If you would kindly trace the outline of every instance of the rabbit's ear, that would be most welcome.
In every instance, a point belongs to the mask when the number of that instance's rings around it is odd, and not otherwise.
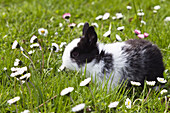
[[[84,37],[89,27],[89,23],[86,22],[83,27],[83,35]]]
[[[86,40],[88,40],[88,42],[90,45],[91,46],[96,45],[97,39],[97,35],[93,26],[90,26],[87,31],[85,35]]]

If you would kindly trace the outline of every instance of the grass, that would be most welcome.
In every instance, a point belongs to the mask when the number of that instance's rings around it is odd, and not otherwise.
[[[170,2],[167,0],[163,2],[160,0],[141,0],[143,1],[135,0],[116,0],[112,1],[106,0],[78,0],[80,1],[72,0],[24,0],[1,0],[0,3],[0,52],[0,56],[1,60],[0,65],[0,112],[4,113],[9,112],[20,112],[28,109],[32,112],[55,112],[60,113],[71,112],[72,107],[81,103],[85,103],[86,105],[84,112],[88,112],[87,108],[93,110],[91,112],[159,112],[168,112],[169,108],[168,109],[169,101],[163,96],[161,96],[159,92],[152,90],[147,99],[145,99],[149,90],[148,86],[145,85],[144,89],[133,87],[130,90],[119,86],[113,90],[112,90],[107,93],[106,88],[102,89],[102,87],[95,82],[90,84],[89,87],[91,87],[93,95],[90,94],[88,87],[80,87],[79,85],[86,77],[80,73],[73,71],[58,72],[58,68],[61,66],[62,60],[61,62],[62,51],[58,52],[59,53],[52,52],[48,49],[54,42],[60,45],[62,41],[68,43],[75,38],[81,36],[83,27],[70,29],[67,22],[62,17],[63,14],[68,12],[71,13],[70,23],[90,22],[89,23],[97,22],[99,26],[96,30],[99,40],[104,43],[116,42],[115,36],[116,34],[120,35],[123,41],[138,37],[132,32],[136,29],[149,33],[149,37],[145,38],[158,46],[163,54],[163,58],[166,71],[164,75],[168,81],[170,77],[170,29],[170,22],[165,23],[164,21],[165,17],[170,16]],[[29,82],[21,85],[15,78],[9,77],[11,73],[11,68],[14,64],[16,57],[25,63],[21,66],[27,66],[31,76]],[[22,47],[28,51],[31,50],[30,45],[30,39],[33,35],[37,36],[42,46],[42,51],[36,48],[36,52],[31,56],[36,68],[34,70],[29,60],[24,57],[19,49],[12,50],[11,47],[14,40],[17,40]],[[113,17],[117,12],[121,12],[126,17],[122,20],[113,20],[110,18],[104,21],[94,20],[98,15],[102,15],[108,11]],[[68,96],[60,96],[60,92],[67,87],[74,87],[74,91],[70,94],[75,103],[73,103]],[[140,26],[139,18],[136,11],[140,8],[144,10],[145,15],[142,19],[146,22],[146,25]],[[38,28],[43,28],[48,29],[48,33],[47,37],[40,36],[38,33]],[[111,35],[112,42],[109,38],[102,37],[103,35],[109,28],[110,22],[112,26]],[[13,98],[20,95],[20,100],[15,104],[9,105],[6,101]],[[133,104],[131,109],[127,109],[124,103],[127,98],[130,98]],[[109,109],[108,106],[113,101],[119,101],[119,106],[115,109]],[[153,14],[153,7],[156,5],[160,5],[161,9],[155,14]],[[125,26],[125,30],[122,32],[115,30],[120,26]],[[125,7],[128,5],[132,6],[132,10],[128,11]],[[63,23],[64,31],[59,27],[59,23]],[[165,87],[169,90],[170,83],[169,80]],[[4,67],[6,67],[8,71],[3,71]],[[130,23],[129,18],[134,18]],[[54,35],[56,31],[59,35]],[[137,99],[142,99],[142,101],[135,100]],[[43,54],[44,60],[42,58],[42,52]],[[135,92],[131,91],[135,88]],[[42,64],[44,62],[44,68]]]

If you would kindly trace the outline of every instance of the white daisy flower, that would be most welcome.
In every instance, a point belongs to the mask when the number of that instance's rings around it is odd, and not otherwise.
[[[141,17],[144,16],[144,12],[138,12],[137,15]]]
[[[26,74],[20,77],[20,80],[26,79],[30,78],[31,74],[29,73]]]
[[[31,50],[27,53],[31,55],[32,54],[36,51],[35,50]]]
[[[130,81],[131,85],[136,86],[140,86],[142,84],[140,82]]]
[[[154,86],[156,83],[156,81],[146,81],[146,84],[149,86]]]
[[[123,17],[122,13],[116,13],[116,18],[118,19],[122,19],[124,16]]]
[[[59,48],[58,44],[54,43],[52,43],[52,49],[56,52],[60,51],[59,50]]]
[[[39,28],[38,31],[39,34],[43,36],[47,36],[48,32],[48,30],[43,28]]]
[[[77,105],[74,107],[72,109],[73,112],[78,112],[84,110],[85,106],[85,103],[83,103],[78,105]]]
[[[63,27],[63,24],[61,23],[59,23],[59,27]]]
[[[86,79],[80,83],[80,86],[88,86],[91,81],[91,77],[90,77]]]
[[[3,70],[6,71],[7,71],[7,68],[5,66]]]
[[[166,79],[159,77],[157,77],[158,82],[162,83],[166,83],[168,81]]]
[[[107,30],[106,34],[105,32],[103,36],[106,37],[110,37],[111,31],[110,29],[108,32]]]
[[[116,20],[117,17],[113,16],[112,19],[115,20]]]
[[[121,37],[117,34],[116,35],[116,40],[118,41],[122,41]]]
[[[35,43],[29,46],[32,48],[39,47],[39,44],[37,43]]]
[[[119,102],[120,101],[116,101],[111,103],[107,106],[110,108],[116,108],[118,106]]]
[[[125,7],[129,10],[131,10],[133,8],[130,6]]]
[[[14,64],[14,66],[17,66],[22,64],[22,61],[18,59],[15,59]]]
[[[20,101],[20,97],[18,96],[19,97],[14,97],[14,98],[7,101],[8,104],[10,105],[17,102],[19,99]]]
[[[154,6],[154,10],[159,10],[161,8],[158,4],[157,6]]]
[[[20,47],[19,43],[15,40],[12,45],[12,49],[20,48]]]
[[[136,11],[140,12],[143,12],[143,9],[139,9]]]
[[[105,20],[109,18],[110,17],[110,13],[106,13],[104,14],[102,19]]]
[[[128,97],[125,102],[125,104],[126,108],[130,109],[131,107],[131,101]]]
[[[70,13],[66,13],[64,14],[63,15],[63,19],[68,19],[72,16],[71,15]]]
[[[58,35],[58,32],[55,32],[55,35]]]
[[[14,72],[18,70],[20,69],[18,68],[13,67],[12,66],[11,71]]]
[[[164,89],[160,92],[161,95],[168,92],[168,90]]]
[[[34,43],[38,41],[37,36],[33,35],[30,40],[30,43]]]
[[[100,20],[104,17],[101,15],[98,16],[94,19],[99,20]]]
[[[64,89],[63,89],[60,94],[62,96],[70,94],[74,89],[73,87],[69,87]]]
[[[158,10],[153,10],[153,14],[154,12],[156,15],[157,11]]]
[[[167,17],[163,20],[166,22],[170,21],[170,17]]]
[[[24,111],[20,113],[30,113],[30,111],[28,110],[24,110]]]
[[[142,39],[145,38],[144,34],[138,34],[137,36]]]
[[[98,28],[98,24],[96,23],[92,23],[91,25],[97,28]]]
[[[146,24],[146,22],[142,20],[141,19],[141,24],[147,25]]]
[[[136,29],[135,28],[134,32],[136,35],[141,34],[141,31]]]
[[[61,48],[66,45],[68,44],[65,42],[61,42],[60,47]]]
[[[82,22],[78,24],[77,26],[79,29],[80,26],[84,26],[84,22],[83,24]]]
[[[122,31],[125,29],[124,26],[120,26],[122,27],[118,27],[117,30]]]
[[[72,23],[68,25],[70,28],[73,28],[77,25],[74,23]]]

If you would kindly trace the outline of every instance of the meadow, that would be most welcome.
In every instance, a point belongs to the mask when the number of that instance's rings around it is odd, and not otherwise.
[[[170,19],[165,17],[170,17],[170,0],[78,0],[80,1],[72,0],[1,0],[0,3],[0,82],[0,113],[24,112],[24,110],[28,110],[32,113],[48,113],[52,112],[61,113],[67,113],[75,111],[71,109],[77,105],[82,104],[82,110],[77,112],[98,113],[118,112],[123,113],[137,112],[144,113],[166,113],[170,112],[170,63]],[[81,72],[67,70],[62,72],[58,70],[62,63],[62,54],[65,46],[72,40],[81,36],[83,27],[80,23],[89,22],[90,25],[94,25],[100,42],[105,43],[111,43],[119,41],[124,41],[131,39],[145,38],[158,46],[162,52],[165,69],[164,76],[167,81],[164,88],[166,93],[161,92],[163,88],[156,91],[146,84],[145,84],[143,90],[141,87],[135,86],[127,89],[123,83],[123,87],[117,86],[115,89],[108,92],[106,87],[103,88],[95,82],[91,82],[86,86],[80,86],[80,83],[87,78],[84,74],[79,73]],[[11,75],[16,68],[26,67],[26,71],[19,75]],[[61,95],[61,91],[69,87],[74,87],[65,95]],[[32,45],[33,43],[29,40],[35,35],[38,46]],[[109,14],[109,16],[104,19],[95,19],[100,15]],[[134,30],[139,30],[142,34],[146,33],[147,36],[135,34]],[[66,19],[62,17],[66,13],[72,14]],[[103,35],[108,31],[110,31],[110,37]],[[21,78],[26,73],[31,76],[28,76],[22,80]],[[121,31],[116,28],[123,26],[125,27]],[[57,46],[53,47],[51,43],[56,43]],[[71,23],[75,23],[75,26],[70,26]],[[31,50],[33,53],[28,54]],[[15,60],[19,58],[19,62]],[[15,46],[14,41],[17,42]],[[20,97],[14,99],[14,97]]]

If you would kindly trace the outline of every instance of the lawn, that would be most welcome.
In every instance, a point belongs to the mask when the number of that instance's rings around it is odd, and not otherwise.
[[[170,0],[93,0],[78,0],[80,1],[72,0],[1,0],[0,3],[0,81],[0,112],[3,113],[22,112],[27,109],[31,112],[39,112],[44,113],[48,112],[65,113],[73,112],[72,108],[79,104],[85,103],[85,108],[83,105],[83,111],[79,112],[103,113],[112,112],[139,112],[143,113],[147,112],[151,113],[155,112],[164,113],[169,112],[170,108],[170,80],[170,21],[165,21],[166,17],[170,16]],[[110,90],[107,93],[107,88],[102,88],[101,85],[91,81],[88,86],[80,86],[80,82],[86,79],[86,75],[79,72],[67,70],[65,71],[58,71],[58,70],[62,63],[62,55],[65,46],[60,47],[66,41],[66,45],[74,39],[79,38],[82,34],[82,30],[83,26],[77,27],[78,23],[84,23],[88,21],[90,25],[96,23],[95,29],[98,35],[99,41],[103,43],[110,43],[117,42],[116,38],[116,34],[120,36],[122,41],[125,41],[129,39],[136,39],[140,38],[134,32],[135,29],[140,30],[142,34],[146,33],[150,34],[144,38],[150,41],[158,46],[162,52],[165,69],[164,76],[167,81],[164,89],[166,89],[168,93],[161,94],[162,89],[156,91],[149,86],[145,84],[143,89],[140,87],[132,87],[127,89],[123,83],[123,87],[117,86],[114,90]],[[11,67],[27,67],[27,73],[30,73],[30,77],[23,81],[17,79],[17,77],[11,77]],[[29,41],[33,36],[37,37],[39,46],[34,48],[29,47],[33,44]],[[75,89],[68,94],[63,96],[60,94],[62,90],[69,87],[73,87]],[[103,15],[108,12],[110,15],[108,19],[104,20],[95,20],[99,15]],[[20,47],[24,48],[24,50],[16,48],[11,49],[15,40],[19,43]],[[38,31],[41,28],[47,29],[48,32],[46,36],[41,35]],[[19,100],[10,105],[8,100],[12,99],[19,96]],[[59,51],[52,50],[52,43],[56,43],[59,47]],[[119,102],[117,106],[113,108],[108,107],[111,102]],[[14,66],[15,59],[21,60],[22,64],[18,66]],[[117,13],[122,13],[123,18],[119,19],[114,19]],[[66,13],[70,13],[71,17],[67,20],[62,17]],[[106,37],[102,36],[110,29],[111,31],[110,37]],[[124,29],[122,32],[116,29],[124,25]],[[71,23],[75,23],[76,26],[72,28],[68,27]],[[144,16],[139,16],[139,12],[143,12]],[[160,8],[156,9],[153,8],[159,4]],[[31,54],[27,54],[31,50],[35,52]],[[127,6],[131,6],[131,9],[127,10]],[[126,101],[128,101],[128,105],[125,105]]]

